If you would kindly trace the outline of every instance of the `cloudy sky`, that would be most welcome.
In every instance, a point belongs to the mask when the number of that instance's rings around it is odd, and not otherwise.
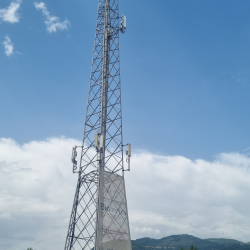
[[[246,242],[250,241],[250,132],[250,2],[246,0],[202,0],[162,0],[152,1],[120,0],[120,14],[127,15],[128,25],[127,32],[120,38],[123,109],[124,140],[133,144],[132,172],[126,174],[126,183],[132,239],[146,236],[158,238],[174,234],[188,233],[202,238],[215,237],[233,238]],[[95,30],[97,1],[82,0],[64,1],[0,0],[0,112],[1,116],[0,131],[0,250],[26,249],[31,246],[36,250],[44,250],[50,248],[63,249],[77,177],[71,174],[70,154],[72,146],[80,143],[82,138]]]

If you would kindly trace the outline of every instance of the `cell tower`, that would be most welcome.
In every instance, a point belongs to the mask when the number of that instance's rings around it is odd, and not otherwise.
[[[126,152],[126,161],[128,164],[128,168],[124,168],[123,157],[123,151],[124,149],[122,131],[121,91],[120,76],[119,37],[120,30],[123,34],[126,29],[126,16],[119,17],[119,0],[98,0],[98,6],[96,32],[91,73],[83,141],[83,146],[75,146],[72,151],[73,172],[78,174],[78,180],[69,225],[68,232],[66,237],[65,250],[131,250],[131,244],[125,187],[124,178],[124,171],[130,170],[131,145],[127,143],[128,149]],[[78,147],[81,147],[80,163],[78,168],[76,159]]]

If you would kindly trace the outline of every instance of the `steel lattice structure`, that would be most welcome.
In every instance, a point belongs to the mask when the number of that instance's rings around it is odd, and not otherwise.
[[[124,174],[123,153],[122,121],[121,98],[120,68],[119,45],[119,31],[124,32],[126,27],[120,26],[119,7],[119,0],[98,0],[98,7],[96,31],[91,74],[86,115],[83,143],[81,147],[80,164],[79,169],[74,164],[73,171],[78,173],[78,179],[65,246],[65,250],[91,250],[94,246],[96,250],[105,249],[102,245],[108,242],[127,242],[127,249],[131,249],[130,234],[127,213],[127,205],[123,174]]]

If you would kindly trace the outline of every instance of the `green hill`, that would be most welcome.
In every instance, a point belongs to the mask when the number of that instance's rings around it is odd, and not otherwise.
[[[224,250],[250,250],[250,248],[249,244],[240,244],[242,245],[234,246],[229,246],[223,249]]]
[[[227,246],[238,244],[244,244],[243,242],[232,239],[215,238],[208,238],[210,239],[206,239],[206,240],[219,243],[224,245]]]
[[[214,238],[210,239],[202,239],[195,237],[191,235],[184,234],[182,235],[174,235],[162,238],[161,239],[143,238],[135,240],[132,240],[132,244],[133,250],[161,250],[166,249],[179,250],[182,245],[185,249],[189,248],[191,244],[198,247],[198,250],[250,250],[250,245],[236,240],[230,239],[218,239]]]

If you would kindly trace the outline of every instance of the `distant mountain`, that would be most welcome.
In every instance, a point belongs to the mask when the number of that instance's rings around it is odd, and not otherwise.
[[[182,235],[174,235],[162,238],[161,239],[143,238],[135,240],[132,240],[132,246],[133,250],[162,250],[166,249],[179,250],[181,246],[187,249],[193,244],[193,245],[198,247],[198,250],[250,250],[250,244],[244,243],[236,240],[230,239],[219,239],[214,238],[208,239],[202,239],[195,237],[191,235],[184,234]]]
[[[242,242],[237,240],[231,239],[215,238],[210,238],[206,239],[206,240],[214,242],[227,246],[229,246],[237,244],[245,244]]]

